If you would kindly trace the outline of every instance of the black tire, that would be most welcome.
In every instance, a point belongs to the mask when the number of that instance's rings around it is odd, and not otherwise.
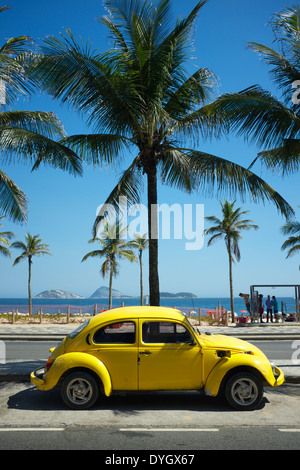
[[[73,409],[81,410],[90,408],[97,401],[99,394],[99,386],[95,378],[90,374],[86,372],[82,371],[76,371],[67,376],[64,380],[62,384],[61,391],[61,395],[64,402],[67,406]]]
[[[238,410],[249,411],[254,409],[259,406],[263,397],[263,387],[261,381],[253,374],[246,372],[238,372],[232,376],[228,379],[225,385],[225,397],[230,406]]]

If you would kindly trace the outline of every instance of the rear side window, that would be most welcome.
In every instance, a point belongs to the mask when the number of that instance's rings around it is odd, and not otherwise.
[[[145,343],[183,343],[191,341],[193,338],[190,332],[182,325],[177,323],[171,322],[152,322],[144,322],[142,328],[142,341]]]
[[[120,322],[108,325],[97,330],[94,334],[93,338],[93,342],[97,344],[134,344],[136,335],[135,332],[135,323],[131,321],[126,321],[124,322]]]
[[[88,325],[90,320],[87,320],[87,321],[83,323],[79,326],[67,336],[70,336],[68,337],[72,339],[74,338]]]

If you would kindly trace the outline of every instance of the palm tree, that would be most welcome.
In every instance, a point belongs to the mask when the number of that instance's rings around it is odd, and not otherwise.
[[[104,228],[101,239],[97,237],[90,240],[89,243],[99,242],[101,246],[101,249],[92,251],[88,253],[82,258],[82,262],[89,258],[100,257],[100,258],[104,257],[105,258],[100,271],[104,279],[107,273],[109,276],[109,310],[112,306],[112,279],[118,274],[119,266],[118,259],[126,259],[132,262],[137,261],[136,256],[130,248],[132,247],[132,242],[127,242],[122,238],[126,229],[120,229],[119,223],[110,223],[106,222]]]
[[[143,271],[142,254],[145,249],[148,248],[149,244],[149,240],[147,238],[147,233],[141,236],[138,234],[134,234],[134,239],[131,245],[137,249],[138,249],[139,255],[140,275],[140,304],[143,305],[143,300],[144,296],[143,291]]]
[[[11,253],[8,247],[10,246],[10,240],[15,237],[15,234],[12,232],[6,231],[4,232],[0,232],[0,254],[11,258]],[[6,216],[2,216],[1,215],[0,220],[4,218]],[[0,222],[0,227],[2,227],[2,225]]]
[[[33,262],[32,260],[33,256],[40,256],[45,254],[50,255],[49,249],[49,245],[45,243],[42,243],[42,239],[37,235],[32,236],[31,234],[27,233],[25,235],[25,243],[21,241],[17,241],[11,244],[11,247],[22,250],[21,255],[16,258],[13,264],[13,266],[17,265],[21,260],[28,258],[28,266],[29,270],[28,279],[28,286],[29,308],[29,315],[32,315],[32,309],[31,286],[31,266]]]
[[[270,74],[275,84],[282,93],[282,100],[277,99],[269,92],[256,85],[237,93],[227,93],[219,97],[210,107],[210,112],[217,117],[227,121],[229,127],[264,149],[258,153],[250,168],[259,159],[267,169],[277,169],[285,175],[300,170],[300,95],[299,91],[300,81],[300,5],[287,8],[276,14],[270,23],[275,37],[274,41],[278,46],[278,50],[253,42],[249,42],[249,47],[260,55],[270,68]]]
[[[128,203],[138,203],[145,174],[147,182],[149,255],[149,292],[151,305],[159,305],[158,246],[157,219],[157,186],[159,176],[164,183],[190,192],[207,186],[210,192],[226,190],[243,194],[249,192],[253,200],[271,200],[286,216],[294,211],[277,192],[248,169],[229,161],[194,148],[187,148],[186,141],[198,146],[199,140],[219,134],[222,121],[204,106],[216,83],[214,74],[208,68],[199,68],[191,75],[186,71],[193,47],[193,27],[198,14],[208,0],[200,0],[187,17],[178,19],[175,26],[170,23],[172,0],[157,0],[156,5],[148,0],[104,0],[103,4],[109,15],[98,20],[108,28],[113,44],[107,52],[92,51],[90,45],[82,46],[68,29],[60,38],[52,37],[45,38],[41,56],[32,73],[44,89],[56,99],[69,104],[77,111],[87,116],[87,123],[92,129],[92,133],[67,137],[61,142],[71,148],[90,164],[97,165],[104,162],[115,167],[127,150],[134,157],[105,202],[119,206],[120,196],[126,197]],[[97,235],[98,225],[105,215],[100,212],[94,224],[93,235]]]
[[[72,150],[57,142],[52,139],[62,139],[65,135],[62,124],[52,112],[30,111],[11,111],[11,106],[20,94],[27,96],[33,91],[34,82],[27,74],[29,67],[34,60],[34,55],[28,50],[32,41],[26,36],[9,38],[0,48],[0,159],[6,164],[21,160],[33,165],[32,170],[36,169],[43,163],[68,171],[73,174],[81,174],[81,161]],[[4,171],[0,169],[0,210],[11,219],[18,222],[25,222],[26,218],[28,200],[23,192]],[[8,7],[1,7],[0,12],[4,11]]]
[[[240,257],[239,240],[242,238],[240,232],[244,230],[258,229],[258,226],[252,223],[254,221],[246,219],[241,220],[242,216],[246,215],[250,211],[241,211],[241,207],[235,209],[234,206],[235,202],[231,203],[225,200],[224,204],[220,202],[223,218],[221,219],[215,216],[204,217],[214,225],[203,232],[208,235],[212,235],[208,242],[208,247],[215,241],[219,239],[224,238],[229,260],[229,278],[230,288],[231,310],[232,322],[235,322],[234,313],[234,301],[233,292],[232,269],[232,265],[235,256],[237,261],[240,261]]]

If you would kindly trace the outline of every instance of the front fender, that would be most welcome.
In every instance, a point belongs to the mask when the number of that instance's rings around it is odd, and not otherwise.
[[[102,382],[104,389],[105,396],[109,396],[112,392],[112,384],[109,372],[104,364],[95,357],[89,354],[82,352],[70,352],[57,357],[51,366],[48,372],[43,376],[44,383],[43,390],[49,390],[56,386],[59,380],[64,373],[71,369],[78,368],[83,368],[91,370],[99,377]]]
[[[204,388],[205,394],[212,396],[217,396],[223,379],[228,372],[240,367],[250,368],[254,369],[260,373],[264,380],[269,385],[274,387],[278,384],[272,370],[272,367],[269,361],[261,357],[244,354],[236,354],[229,357],[224,357],[217,363],[208,376]]]

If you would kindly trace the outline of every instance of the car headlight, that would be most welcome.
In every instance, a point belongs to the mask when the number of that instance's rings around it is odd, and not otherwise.
[[[270,366],[271,364],[272,371],[275,377],[276,373],[275,370],[275,366],[273,362],[270,361]]]

